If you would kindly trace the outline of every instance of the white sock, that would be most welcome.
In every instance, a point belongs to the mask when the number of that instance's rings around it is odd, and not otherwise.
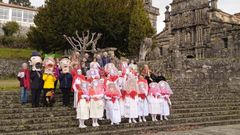
[[[130,117],[129,119],[129,123],[132,123],[132,121]]]
[[[133,118],[133,122],[136,123],[138,122]]]
[[[142,122],[142,119],[140,115],[139,118],[139,122]]]
[[[143,121],[146,122],[146,119],[144,115],[143,117]]]
[[[154,114],[151,114],[152,120],[153,121],[155,121],[154,116]]]

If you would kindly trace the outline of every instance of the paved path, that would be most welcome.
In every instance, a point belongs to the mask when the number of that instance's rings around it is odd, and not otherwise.
[[[192,130],[186,131],[182,131],[166,132],[161,132],[154,134],[151,135],[240,135],[240,124],[236,125],[219,126],[209,127]]]

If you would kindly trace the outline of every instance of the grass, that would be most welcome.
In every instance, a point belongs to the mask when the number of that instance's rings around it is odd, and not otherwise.
[[[0,48],[0,58],[7,59],[29,59],[32,53],[32,50],[30,49],[21,49],[5,48]]]
[[[18,90],[19,88],[19,81],[16,79],[9,79],[5,80],[0,80],[0,91],[14,90]]]

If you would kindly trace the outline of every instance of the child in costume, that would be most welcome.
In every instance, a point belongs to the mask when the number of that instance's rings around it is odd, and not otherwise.
[[[130,70],[127,60],[124,59],[124,57],[121,61],[120,65],[119,66],[120,70],[122,71],[123,75],[125,75],[129,74]]]
[[[119,99],[121,114],[121,116],[124,117],[124,107],[126,92],[126,90],[124,90],[126,82],[126,76],[121,72],[123,71],[119,71],[119,76],[117,82],[118,85],[122,95],[120,99]]]
[[[125,98],[124,109],[125,114],[125,118],[129,118],[129,123],[133,123],[132,122],[136,123],[138,122],[134,119],[138,118],[138,107],[137,103],[138,99],[138,93],[139,93],[137,84],[137,80],[133,74],[129,74],[128,77],[127,81],[126,82],[125,89],[127,93]]]
[[[149,109],[149,110],[150,115],[151,113],[152,121],[158,121],[157,119],[157,115],[161,114],[160,113],[160,108],[161,110],[160,103],[160,91],[158,83],[154,82],[153,82],[149,84],[149,91],[148,95],[147,99],[148,97]]]
[[[74,103],[73,107],[76,108],[77,108],[78,96],[78,89],[75,88],[77,87],[74,88],[75,85],[74,84],[78,78],[78,80],[85,80],[85,76],[83,75],[82,74],[82,70],[80,69],[77,70],[77,75],[74,76],[72,83],[72,87],[74,94],[74,101],[73,105]]]
[[[94,69],[99,70],[101,67],[97,61],[97,59],[95,57],[92,62],[90,64],[90,68]]]
[[[17,77],[18,75],[18,79],[20,83],[21,96],[20,100],[21,98],[21,104],[23,104],[27,103],[28,97],[28,92],[26,91],[30,90],[30,70],[29,72],[27,63],[23,63],[22,65],[22,69],[19,71]]]
[[[104,108],[104,99],[103,101],[104,93],[104,81],[98,79],[94,79],[91,83],[91,87],[89,92],[91,100],[90,98],[90,118],[92,118],[92,125],[93,127],[97,127],[99,126],[98,122],[98,118],[99,119],[103,118]]]
[[[39,104],[41,92],[43,87],[42,73],[41,69],[42,71],[42,58],[41,58],[39,53],[35,52],[34,53],[33,51],[32,56],[29,61],[29,63],[32,67],[30,74],[30,80],[32,81],[30,81],[32,96],[32,107],[39,107]]]
[[[139,97],[138,104],[138,108],[139,122],[143,122],[142,121],[146,122],[146,118],[145,117],[149,115],[148,106],[147,96],[148,94],[148,83],[146,79],[145,80],[143,76],[140,76],[138,82],[139,93],[138,96]]]
[[[160,116],[161,120],[166,119],[164,120],[168,120],[167,116],[171,115],[170,114],[170,107],[168,106],[171,106],[170,95],[173,94],[173,93],[169,85],[166,81],[160,81],[159,84],[161,97],[160,98],[160,104],[161,112],[160,110],[161,118]]]
[[[89,82],[91,82],[95,79],[99,79],[100,78],[99,71],[96,69],[92,68],[88,70],[86,74],[87,78],[88,78]]]
[[[90,115],[89,113],[90,109],[90,97],[89,93],[90,85],[88,81],[86,79],[79,76],[80,77],[75,78],[73,84],[73,88],[78,94],[77,105],[76,109],[77,115],[77,119],[79,119],[79,128],[85,128],[87,127],[84,122],[89,119]],[[79,74],[81,71],[78,70]]]
[[[118,76],[118,70],[114,64],[112,63],[107,63],[109,64],[105,65],[105,71],[109,76],[113,78],[117,78]]]
[[[111,121],[111,125],[115,125],[114,124],[118,125],[121,121],[121,114],[120,109],[119,98],[121,97],[121,93],[116,83],[110,80],[107,80],[105,85],[106,89],[105,93],[106,105],[106,111],[107,119],[108,117]]]
[[[44,82],[43,88],[44,90],[44,97],[45,95],[44,102],[43,100],[45,106],[52,106],[54,101],[54,89],[55,85],[54,84],[56,80],[56,76],[55,78],[54,74],[53,70],[54,72],[55,61],[53,57],[54,56],[46,56],[43,63],[44,65],[44,73],[42,78]]]
[[[70,66],[71,62],[69,58],[62,58],[60,61],[61,72],[59,76],[60,86],[61,87],[59,87],[63,95],[62,99],[63,105],[64,106],[68,106],[70,103],[70,94],[72,85],[72,81],[73,79],[71,74],[70,73]]]

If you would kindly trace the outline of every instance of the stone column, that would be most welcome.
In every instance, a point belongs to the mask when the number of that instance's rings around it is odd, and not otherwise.
[[[217,10],[218,9],[217,2],[218,4],[218,0],[211,0],[211,9],[213,10]]]

